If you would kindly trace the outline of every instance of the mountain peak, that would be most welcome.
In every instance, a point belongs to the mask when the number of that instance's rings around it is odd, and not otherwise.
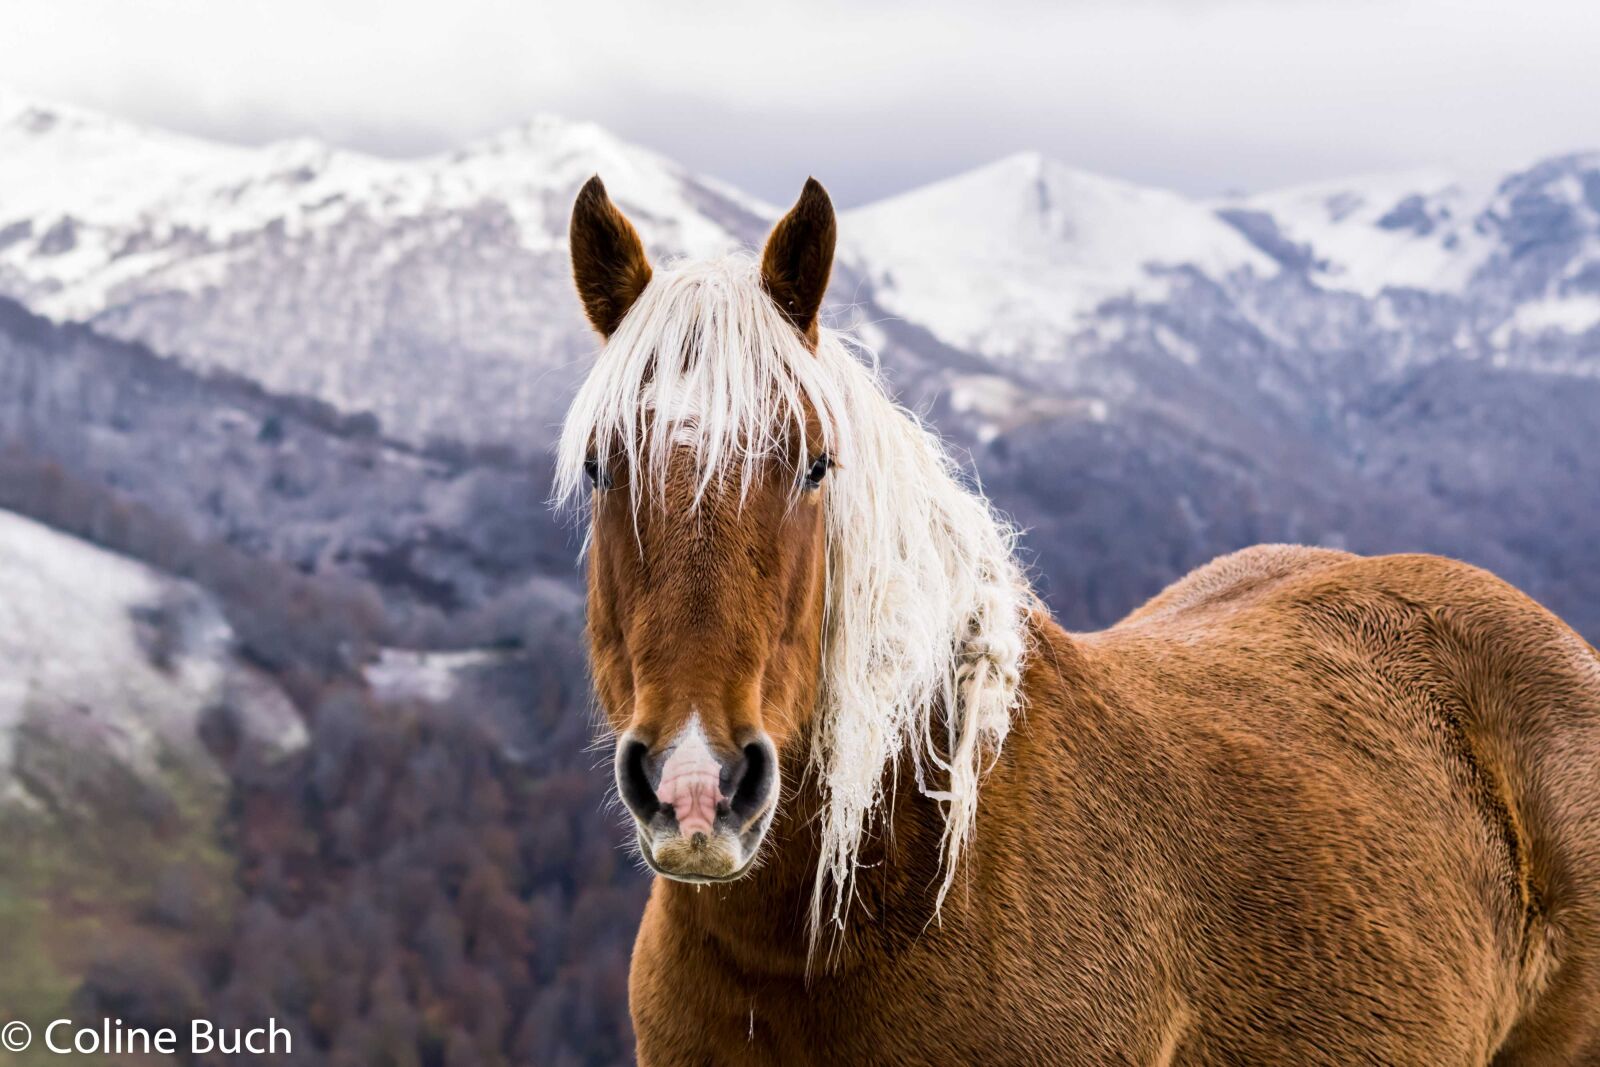
[[[185,149],[192,152],[211,152],[217,155],[236,155],[249,150],[150,126],[74,104],[43,100],[0,86],[0,135],[14,144],[65,139],[84,144],[122,144],[136,141]]]
[[[1012,195],[1019,191],[1028,196],[1040,182],[1052,187],[1074,185],[1085,188],[1095,187],[1133,191],[1141,188],[1120,179],[1077,168],[1036,150],[1029,149],[1016,152],[899,195],[917,196],[941,190],[975,195],[984,194]],[[886,203],[899,198],[898,196],[878,203]]]
[[[1036,149],[1025,149],[1004,156],[987,165],[979,167],[976,171],[1014,172],[1029,176],[1040,176],[1047,168],[1063,165]]]
[[[69,105],[45,102],[0,85],[0,127],[12,127],[35,133],[45,133],[65,123],[107,126],[119,122],[106,116]]]
[[[946,343],[995,356],[1041,355],[1060,344],[1103,301],[1121,295],[1156,295],[1162,284],[1150,268],[1183,263],[1217,279],[1244,267],[1271,274],[1274,264],[1208,208],[1173,192],[1137,185],[1074,168],[1035,151],[1024,151],[846,214],[845,233],[886,307],[926,324]]]
[[[459,157],[525,152],[547,152],[553,150],[578,150],[602,147],[608,150],[631,147],[597,124],[589,121],[571,119],[551,113],[538,113],[489,135],[469,141],[455,154]]]

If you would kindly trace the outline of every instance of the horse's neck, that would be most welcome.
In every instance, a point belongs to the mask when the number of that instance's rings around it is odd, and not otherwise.
[[[823,797],[812,774],[794,790],[785,792],[779,812],[763,846],[758,869],[727,885],[695,886],[657,877],[653,892],[653,905],[659,907],[666,922],[686,929],[692,939],[712,943],[744,971],[802,975],[807,968],[809,907],[820,853],[816,833]]]
[[[879,917],[890,913],[902,918],[924,912],[932,920],[942,813],[939,807],[911,787],[898,789],[893,802],[892,826],[876,826],[872,842],[864,845],[842,928],[830,922],[832,897],[823,904],[823,923],[813,948],[809,922],[819,854],[814,818],[786,817],[773,827],[760,869],[726,886],[697,886],[657,879],[655,894],[667,920],[690,933],[690,942],[714,945],[719,956],[742,972],[794,978],[854,968],[879,938]],[[931,859],[926,863],[906,863],[907,858],[918,853]]]

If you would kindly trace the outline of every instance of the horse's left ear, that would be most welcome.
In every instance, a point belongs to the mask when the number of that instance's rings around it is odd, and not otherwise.
[[[781,309],[808,340],[815,344],[817,337],[817,319],[830,274],[835,249],[837,228],[834,209],[826,190],[813,178],[808,178],[797,202],[787,215],[778,222],[767,241],[762,259],[762,278],[766,289]]]

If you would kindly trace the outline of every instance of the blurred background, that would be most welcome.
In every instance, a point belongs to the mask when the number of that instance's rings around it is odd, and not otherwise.
[[[625,971],[647,881],[624,851],[583,667],[576,521],[549,511],[550,449],[566,403],[596,349],[571,292],[564,229],[577,186],[598,171],[659,262],[757,245],[809,173],[827,183],[844,213],[829,318],[869,342],[901,398],[945,434],[989,494],[1025,528],[1024,553],[1057,616],[1071,628],[1101,627],[1213,555],[1265,540],[1453,555],[1493,569],[1600,639],[1600,107],[1600,10],[1588,3],[1272,2],[733,4],[229,3],[10,0],[0,44],[0,1020],[259,1025],[272,1016],[296,1035],[294,1063],[425,1066],[630,1063]]]

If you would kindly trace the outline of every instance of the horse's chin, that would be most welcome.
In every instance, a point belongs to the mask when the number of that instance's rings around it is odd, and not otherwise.
[[[652,871],[665,878],[690,884],[718,884],[738,880],[752,869],[762,834],[744,835],[755,839],[746,843],[739,835],[723,832],[712,835],[697,833],[687,836],[675,833],[656,836],[641,828],[638,837],[641,854]]]

